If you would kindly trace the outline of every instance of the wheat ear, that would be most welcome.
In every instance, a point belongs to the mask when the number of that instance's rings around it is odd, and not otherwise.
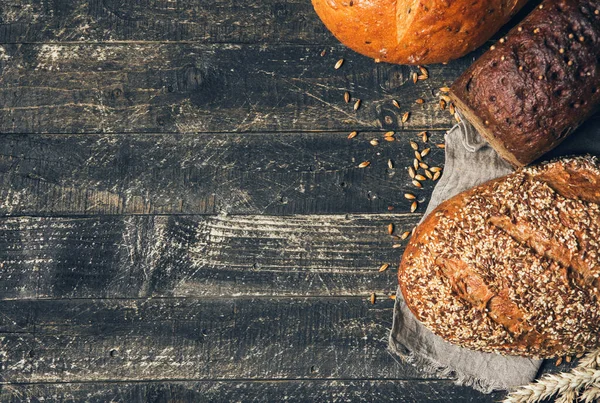
[[[560,398],[556,401],[567,402],[573,402],[580,390],[585,389],[592,385],[600,384],[600,350],[600,348],[587,354],[581,360],[578,366],[570,372],[565,372],[558,374],[549,374],[532,383],[521,387],[507,396],[503,402],[506,403],[535,403],[558,394]]]

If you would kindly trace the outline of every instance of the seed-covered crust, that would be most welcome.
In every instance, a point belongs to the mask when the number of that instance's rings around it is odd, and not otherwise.
[[[515,166],[527,165],[559,144],[600,107],[600,0],[546,0],[523,21],[476,61],[451,87],[450,96],[458,108],[499,153],[502,157]]]
[[[599,345],[600,327],[599,293],[600,261],[600,165],[594,157],[577,157],[554,161],[523,169],[505,177],[488,182],[456,196],[438,206],[417,229],[404,254],[398,276],[400,286],[408,307],[425,326],[448,341],[465,347],[489,352],[545,358],[578,353]]]

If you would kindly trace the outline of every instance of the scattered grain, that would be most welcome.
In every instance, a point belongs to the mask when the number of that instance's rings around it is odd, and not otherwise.
[[[375,304],[376,300],[376,296],[375,293],[372,293],[370,296],[370,300],[371,304]]]
[[[417,201],[413,201],[411,205],[411,209],[410,207],[411,213],[416,211],[418,206],[418,205]]]
[[[353,106],[354,111],[356,111],[360,108],[361,104],[361,99],[357,99],[357,100],[354,104],[354,108]]]
[[[414,84],[415,82],[415,85],[418,81],[418,74],[415,72],[412,73],[412,78]]]
[[[442,168],[441,167],[432,167],[431,166],[430,171],[436,173],[434,172],[438,172],[442,171]]]
[[[390,159],[389,158],[387,164],[389,169],[394,169],[394,165],[392,160]]]
[[[420,98],[416,100],[415,99],[415,103],[419,104],[423,104],[425,102],[424,99]]]
[[[382,264],[379,269],[378,272],[382,272],[387,270],[389,268],[389,264],[387,263],[383,264]]]
[[[400,105],[397,100],[392,100],[392,102],[393,106],[394,106],[399,109],[400,109]]]
[[[415,174],[415,169],[413,167],[409,167],[408,170],[409,176],[414,179],[416,172]]]
[[[417,180],[413,180],[412,182],[414,186],[416,186],[418,188],[422,188],[422,184],[418,181]]]
[[[401,123],[405,123],[408,120],[410,116],[410,112],[405,112],[402,117],[401,121],[403,122]]]
[[[426,179],[423,175],[417,174],[416,176],[415,174],[415,179],[419,181],[425,181]]]
[[[394,231],[394,225],[393,223],[389,223],[387,227],[387,231],[389,235],[392,235]]]
[[[370,165],[370,161],[363,161],[365,162],[361,162],[358,166],[358,168],[364,168],[369,166]]]
[[[445,149],[445,144],[441,143],[442,144],[436,144],[437,147],[441,149]]]
[[[411,148],[416,151],[419,149],[417,148],[419,148],[417,143],[413,141],[410,141]]]
[[[417,197],[413,194],[409,193],[405,193],[404,196],[407,199],[411,200],[415,200],[416,198]]]
[[[441,172],[435,172],[433,175],[433,176],[432,180],[435,181],[441,176]]]
[[[425,169],[424,171],[425,175],[428,179],[433,180],[433,175],[429,170]]]
[[[347,137],[348,139],[352,139],[357,136],[358,132],[356,131],[352,131]]]
[[[400,237],[402,241],[403,240],[404,240],[410,236],[410,231],[406,231],[402,233]]]
[[[419,167],[424,169],[428,169],[429,167],[426,163],[422,162],[420,164],[419,162]]]
[[[336,70],[340,68],[343,64],[344,63],[344,59],[342,58],[343,59],[339,59],[336,63],[334,67],[335,70],[336,68]]]
[[[345,92],[344,95],[344,101],[347,103],[349,103],[351,99],[351,96],[349,92]]]
[[[376,146],[379,145],[379,141],[376,139],[372,139],[371,141],[370,139],[370,143],[372,146]]]

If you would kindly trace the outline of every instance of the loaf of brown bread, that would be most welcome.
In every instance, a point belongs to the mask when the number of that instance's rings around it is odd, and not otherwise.
[[[522,169],[464,192],[441,204],[418,226],[405,251],[398,275],[401,290],[408,307],[425,326],[449,342],[473,349],[506,354],[548,358],[578,353],[599,346],[600,328],[599,279],[600,273],[600,165],[595,157],[587,156],[558,160]]]
[[[600,0],[546,0],[523,21],[474,63],[452,86],[450,95],[457,107],[488,141],[502,157],[515,166],[527,165],[560,143],[581,123],[600,107]]]

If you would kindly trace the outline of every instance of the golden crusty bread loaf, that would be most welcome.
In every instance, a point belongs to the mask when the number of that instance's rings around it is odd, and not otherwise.
[[[558,160],[527,168],[468,190],[442,203],[418,226],[404,254],[398,276],[400,287],[408,307],[425,326],[449,342],[473,349],[506,354],[548,358],[578,353],[599,346],[600,326],[599,286],[600,266],[600,164],[595,157],[586,156]]]
[[[385,62],[401,64],[423,64],[445,62],[462,56],[483,44],[525,4],[528,0],[483,0],[479,1],[453,0],[312,0],[315,10],[328,29],[345,45],[359,53]]]

